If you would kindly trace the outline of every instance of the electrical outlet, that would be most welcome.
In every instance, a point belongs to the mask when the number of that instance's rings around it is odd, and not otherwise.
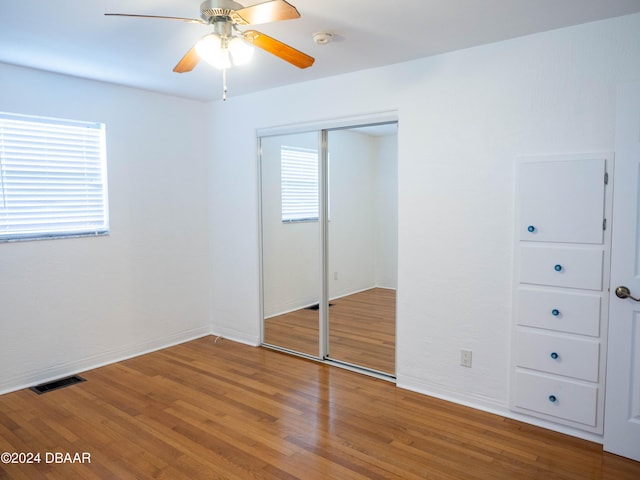
[[[470,350],[462,349],[461,352],[461,356],[460,365],[466,367],[471,368],[472,364],[472,351]]]

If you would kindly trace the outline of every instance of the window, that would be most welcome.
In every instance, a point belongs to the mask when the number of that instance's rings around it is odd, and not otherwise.
[[[317,221],[319,216],[319,203],[318,154],[316,150],[282,145],[281,150],[281,174],[282,196],[282,222]]]
[[[103,124],[83,122],[0,113],[0,241],[104,234],[108,232],[105,138]]]

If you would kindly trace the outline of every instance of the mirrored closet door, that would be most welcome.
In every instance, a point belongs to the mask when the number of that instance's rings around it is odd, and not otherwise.
[[[321,234],[319,218],[319,193],[318,132],[264,137],[260,139],[262,261],[263,343],[320,358],[319,337],[322,268],[321,263]]]
[[[395,331],[397,252],[397,146],[396,123],[375,126],[330,130],[327,134],[328,160],[328,193],[329,219],[327,233],[328,281],[329,306],[328,311],[328,358],[391,375],[395,374]]]
[[[397,258],[397,123],[320,130],[302,133],[260,136],[260,168],[262,255],[263,345],[368,370],[390,376],[395,376],[395,302]]]

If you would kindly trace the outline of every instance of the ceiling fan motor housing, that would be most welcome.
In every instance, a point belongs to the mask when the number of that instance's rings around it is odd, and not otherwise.
[[[242,5],[231,0],[205,0],[200,6],[201,18],[210,24],[216,17],[230,18],[234,11],[244,8]]]

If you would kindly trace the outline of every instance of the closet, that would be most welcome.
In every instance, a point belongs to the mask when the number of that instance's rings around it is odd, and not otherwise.
[[[259,131],[260,210],[261,214],[262,344],[269,347],[390,377],[395,376],[395,300],[397,265],[397,123],[393,120],[303,129]]]

